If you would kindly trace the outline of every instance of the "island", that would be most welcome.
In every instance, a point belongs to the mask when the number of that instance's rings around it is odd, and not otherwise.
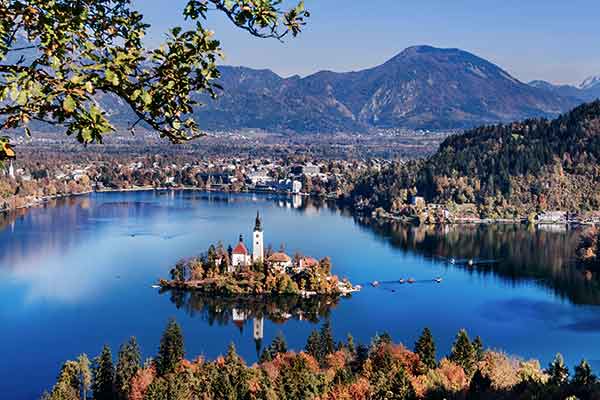
[[[331,273],[331,261],[328,256],[320,260],[297,253],[292,257],[288,256],[283,247],[276,253],[270,247],[265,250],[262,223],[259,213],[257,213],[252,238],[252,254],[247,248],[242,234],[234,248],[225,249],[222,243],[211,245],[207,251],[199,256],[181,260],[170,270],[170,280],[161,279],[158,284],[163,289],[193,290],[220,296],[238,296],[297,295],[305,297],[320,295],[346,296],[359,290],[361,286],[354,286],[346,279],[341,279]]]

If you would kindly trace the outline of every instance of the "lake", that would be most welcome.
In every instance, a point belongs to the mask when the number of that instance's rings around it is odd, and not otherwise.
[[[395,340],[411,347],[425,326],[431,327],[438,349],[438,357],[448,353],[457,330],[466,328],[471,336],[481,335],[485,345],[527,358],[537,357],[545,364],[558,352],[563,353],[570,367],[584,357],[600,369],[600,288],[597,277],[573,267],[573,251],[578,239],[577,232],[552,228],[532,229],[522,226],[415,227],[360,219],[330,205],[296,198],[253,194],[235,195],[195,192],[132,192],[96,194],[59,201],[0,218],[0,355],[0,392],[3,398],[19,400],[37,399],[44,389],[50,389],[63,361],[84,353],[95,357],[105,343],[111,346],[115,357],[119,346],[131,336],[136,336],[146,358],[155,355],[163,329],[172,316],[183,326],[187,358],[199,356],[214,357],[224,352],[232,341],[246,361],[255,362],[258,350],[282,331],[290,348],[302,349],[311,330],[326,318],[330,320],[337,339],[344,339],[350,331],[357,342],[368,343],[376,333],[389,332]],[[313,299],[305,304],[294,299],[240,304],[183,293],[161,293],[151,286],[161,277],[165,277],[176,260],[201,253],[212,243],[235,244],[240,234],[249,239],[257,210],[261,213],[266,243],[277,249],[283,244],[289,255],[298,251],[317,257],[331,256],[334,273],[364,287],[360,293],[335,301]],[[461,261],[469,258],[489,261],[470,267]],[[259,323],[263,340],[255,340],[254,327]],[[396,283],[400,278],[417,280],[412,285]],[[375,280],[383,282],[378,288],[368,284]],[[449,258],[459,260],[455,265],[448,262]],[[439,275],[443,283],[432,282]]]

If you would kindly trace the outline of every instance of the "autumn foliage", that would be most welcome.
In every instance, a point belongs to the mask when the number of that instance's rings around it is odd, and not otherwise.
[[[419,352],[393,342],[391,336],[386,334],[375,337],[369,346],[355,345],[352,337],[332,347],[331,326],[326,322],[320,332],[314,332],[307,344],[307,351],[289,351],[281,334],[265,351],[259,362],[249,366],[237,353],[232,344],[226,354],[210,361],[199,358],[193,361],[186,360],[179,346],[166,346],[170,334],[179,328],[171,321],[162,341],[159,361],[149,360],[144,366],[134,365],[137,371],[131,378],[127,400],[149,400],[190,399],[194,400],[231,399],[269,400],[282,399],[346,400],[427,399],[562,399],[572,396],[582,399],[598,398],[600,387],[588,363],[584,361],[576,367],[574,377],[569,381],[569,371],[559,354],[545,371],[536,360],[526,361],[497,351],[481,350],[481,339],[470,341],[464,329],[459,332],[449,355],[431,363],[425,368],[420,356],[425,348],[435,349],[435,344],[423,346],[434,338],[427,329],[415,345]],[[47,400],[76,399],[81,387],[77,363],[70,361],[65,364],[52,392],[46,395]],[[159,368],[161,359],[174,360],[173,368]],[[93,400],[100,400],[99,393],[94,392]],[[121,399],[116,392],[112,400]],[[467,371],[461,365],[468,365]]]

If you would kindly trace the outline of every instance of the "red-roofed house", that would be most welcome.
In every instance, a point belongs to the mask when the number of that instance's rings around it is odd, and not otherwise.
[[[290,268],[292,265],[292,261],[290,257],[286,254],[282,252],[278,252],[272,254],[267,260],[272,267],[281,271],[285,271],[286,268]]]
[[[232,263],[230,268],[228,272],[234,272],[240,268],[251,265],[252,258],[243,242],[243,237],[244,236],[240,235],[240,239],[238,243],[232,252]]]

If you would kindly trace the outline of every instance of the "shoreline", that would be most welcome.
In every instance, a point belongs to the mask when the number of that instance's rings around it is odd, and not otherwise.
[[[305,298],[312,297],[346,297],[360,291],[360,287],[352,286],[352,289],[344,290],[339,290],[335,292],[321,292],[301,290],[299,293],[280,293],[274,292],[252,293],[221,292],[210,290],[210,286],[215,282],[196,282],[190,281],[180,282],[171,280],[161,279],[155,285],[159,286],[161,290],[176,290],[196,292],[211,296],[220,296],[226,298],[239,298],[241,299],[253,297],[262,297],[267,298],[284,297],[288,296]]]
[[[239,194],[244,193],[267,194],[275,194],[292,196],[296,195],[304,197],[312,197],[308,194],[304,193],[296,193],[277,191],[254,191],[250,190],[242,191],[231,191],[211,190],[195,187],[158,187],[146,186],[144,187],[137,187],[117,189],[95,189],[82,192],[66,194],[60,194],[49,196],[44,196],[31,201],[19,207],[5,208],[0,209],[0,213],[4,214],[20,210],[24,210],[40,206],[53,200],[67,199],[71,197],[76,197],[88,195],[96,193],[120,193],[135,192],[152,191],[156,192],[167,191],[192,191],[210,193],[224,193]]]
[[[367,212],[350,207],[353,216],[363,216],[371,218],[378,221],[393,221],[410,224],[415,224],[436,225],[440,226],[447,225],[512,225],[531,224],[535,226],[541,226],[554,227],[563,226],[567,228],[578,227],[587,227],[600,225],[598,222],[590,221],[582,221],[540,222],[536,221],[532,222],[526,217],[512,218],[500,218],[496,219],[467,217],[461,218],[454,218],[449,221],[430,223],[424,222],[420,222],[417,217],[399,216],[393,214],[386,211],[377,213],[375,211]],[[260,191],[254,190],[232,191],[212,190],[204,188],[194,187],[163,187],[141,186],[137,187],[114,189],[95,189],[82,192],[66,194],[60,194],[38,198],[20,207],[8,208],[0,209],[0,214],[5,214],[20,210],[26,210],[32,208],[41,206],[53,200],[59,200],[88,195],[96,193],[121,193],[150,191],[154,192],[175,191],[189,191],[209,193],[240,194],[246,193],[257,194],[272,194],[290,196],[298,196],[339,202],[335,199],[329,197],[315,196],[305,193],[297,193],[278,191]]]
[[[354,212],[353,215],[360,215],[368,217],[378,221],[393,221],[410,224],[423,225],[435,225],[439,226],[450,225],[515,225],[530,224],[534,226],[559,227],[562,226],[569,228],[581,226],[598,226],[599,222],[577,220],[553,222],[545,221],[529,221],[527,217],[511,218],[496,218],[498,219],[489,218],[457,217],[447,221],[431,223],[429,222],[421,222],[418,217],[400,216],[395,215],[388,212],[378,212],[373,211],[369,214],[368,212],[360,211],[358,213]]]

